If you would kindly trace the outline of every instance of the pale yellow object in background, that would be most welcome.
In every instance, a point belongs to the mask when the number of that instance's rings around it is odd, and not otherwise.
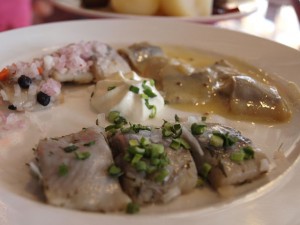
[[[129,14],[146,15],[152,15],[156,13],[158,11],[160,3],[160,0],[111,0],[111,5],[114,11],[118,12],[119,13]]]
[[[173,16],[208,16],[212,14],[213,0],[161,0],[161,9],[166,15]]]

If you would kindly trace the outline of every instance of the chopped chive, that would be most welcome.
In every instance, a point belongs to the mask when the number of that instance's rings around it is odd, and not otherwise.
[[[176,113],[175,116],[175,120],[176,122],[180,122],[180,119],[178,115]]]
[[[202,122],[204,122],[208,119],[207,118],[206,116],[202,116],[201,119]]]
[[[134,214],[139,212],[140,209],[138,204],[136,203],[130,202],[132,203],[128,203],[126,210],[126,213],[130,214]]]
[[[58,169],[58,174],[59,176],[63,176],[67,175],[69,170],[67,165],[63,163],[63,164],[60,165]]]
[[[213,134],[210,139],[210,145],[214,146],[215,147],[222,147],[224,143],[224,142],[223,138],[214,134]]]
[[[152,143],[150,141],[148,138],[143,137],[140,139],[140,143],[142,147],[144,147]]]
[[[244,151],[240,150],[242,151],[239,151],[231,153],[230,158],[231,160],[235,162],[240,163],[244,160],[245,155]]]
[[[171,148],[175,150],[177,150],[181,147],[181,143],[179,139],[173,139],[170,145]]]
[[[207,177],[212,168],[212,166],[208,163],[204,163],[202,166],[202,168],[201,172],[204,178],[208,178]]]
[[[223,147],[229,147],[236,143],[236,141],[237,141],[235,137],[232,137],[228,134],[230,133],[223,134],[219,132],[213,132],[214,135],[217,136],[221,137],[223,140]]]
[[[148,95],[147,95],[143,93],[144,94],[142,94],[139,96],[143,99],[149,99]]]
[[[122,126],[126,124],[127,124],[127,120],[123,117],[121,116],[119,116],[115,118],[114,123],[117,125]]]
[[[76,159],[80,160],[84,160],[90,157],[91,153],[90,155],[90,152],[75,152]]]
[[[139,88],[135,86],[131,85],[129,88],[130,91],[136,94],[140,93],[139,92]]]
[[[157,158],[152,158],[150,161],[151,165],[157,166],[158,165],[159,165],[161,160]]]
[[[130,139],[132,140],[129,140],[129,145],[132,146],[138,146],[139,144],[138,140],[134,139]]]
[[[151,112],[149,116],[150,119],[154,118],[156,116],[157,110],[156,106],[153,106],[151,110]]]
[[[88,147],[93,145],[97,142],[95,141],[91,141],[89,142],[84,144],[84,146]]]
[[[173,134],[174,133],[170,130],[164,128],[163,127],[162,132],[163,137],[171,137]]]
[[[110,123],[114,123],[116,119],[120,116],[120,112],[116,111],[113,111],[109,112],[108,116],[108,120]]]
[[[143,90],[145,91],[143,91],[145,95],[149,96],[147,97],[153,98],[157,96],[151,89],[150,87],[147,88]]]
[[[169,171],[167,169],[163,169],[161,170],[155,175],[154,180],[157,182],[163,182],[168,175],[169,175]]]
[[[151,86],[155,86],[155,81],[152,79],[149,81]]]
[[[131,161],[132,166],[133,165],[137,163],[142,159],[143,155],[141,154],[135,154],[132,160]]]
[[[68,153],[72,152],[78,149],[78,146],[74,145],[70,145],[68,146],[63,148],[64,151]]]
[[[107,88],[107,91],[110,91],[116,88],[116,86],[111,86]]]
[[[255,158],[254,157],[254,155],[255,153],[252,147],[251,146],[247,146],[243,148],[242,149],[245,154],[245,155],[244,159],[246,160]]]
[[[184,139],[180,138],[181,146],[185,149],[190,149],[191,147],[190,146]]]
[[[193,135],[199,135],[203,134],[206,128],[206,125],[205,124],[201,124],[193,123],[191,127],[191,131]]]
[[[164,151],[164,146],[161,144],[151,144],[151,158],[156,158],[162,154],[163,154],[165,150]]]
[[[134,164],[135,168],[138,172],[147,171],[147,166],[146,162],[142,161],[139,161]]]
[[[145,149],[138,146],[130,146],[128,149],[129,152],[134,155],[135,154],[144,154],[145,153]]]
[[[116,165],[112,164],[108,169],[108,172],[110,176],[114,177],[118,177],[122,175],[123,174],[122,170],[118,167]]]

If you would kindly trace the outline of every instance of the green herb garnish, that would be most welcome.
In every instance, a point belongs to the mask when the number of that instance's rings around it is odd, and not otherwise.
[[[107,91],[110,91],[116,88],[116,86],[111,86],[107,88]]]
[[[129,88],[130,91],[136,94],[140,93],[139,92],[139,88],[135,86],[131,85]]]
[[[203,134],[206,128],[206,125],[205,124],[201,124],[193,123],[191,127],[191,131],[193,135],[199,135]]]
[[[75,155],[76,159],[81,160],[85,160],[90,157],[91,153],[90,155],[90,152],[77,152],[79,151],[75,152]]]
[[[118,167],[116,165],[112,164],[108,169],[108,172],[110,176],[114,177],[118,177],[122,175],[123,174],[122,170]]]
[[[63,150],[67,153],[73,152],[74,151],[78,149],[79,147],[75,145],[70,145],[68,146],[63,148]]]
[[[58,175],[61,176],[66,176],[67,175],[69,170],[67,165],[65,164],[61,164],[58,169]]]
[[[95,141],[91,141],[89,142],[84,144],[84,146],[89,147],[95,144],[97,142]]]
[[[132,203],[128,203],[126,210],[127,213],[130,214],[134,214],[139,212],[140,208],[138,204],[136,203],[130,202]]]

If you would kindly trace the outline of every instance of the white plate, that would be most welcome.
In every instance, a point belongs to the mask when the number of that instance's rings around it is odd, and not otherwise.
[[[51,109],[38,112],[18,115],[28,124],[23,128],[12,131],[0,131],[0,225],[34,225],[71,224],[75,225],[86,224],[92,225],[105,224],[200,224],[216,224],[230,221],[233,224],[299,224],[300,202],[299,192],[300,182],[294,168],[300,169],[299,162],[299,141],[300,133],[299,126],[300,114],[299,110],[295,112],[291,122],[271,126],[230,120],[219,117],[213,117],[218,121],[241,130],[244,135],[249,137],[271,158],[280,146],[288,160],[280,162],[280,166],[272,169],[268,176],[237,189],[237,195],[229,199],[220,199],[214,192],[207,190],[197,190],[180,198],[168,205],[145,207],[139,215],[132,216],[82,212],[53,207],[45,204],[36,198],[37,185],[31,181],[29,173],[25,163],[32,159],[32,149],[42,136],[60,136],[94,124],[96,116],[90,109],[88,100],[91,90],[87,87],[65,89],[65,103]],[[300,52],[276,43],[244,34],[196,24],[166,21],[140,20],[87,20],[43,25],[5,32],[0,34],[0,67],[21,59],[28,60],[32,57],[37,56],[69,43],[84,40],[100,40],[115,46],[126,45],[136,42],[145,41],[162,44],[185,46],[235,57],[263,69],[271,74],[279,75],[300,85]]]
[[[173,20],[192,21],[202,23],[212,23],[223,20],[232,19],[237,19],[249,15],[257,10],[257,5],[256,0],[247,0],[239,4],[239,12],[225,14],[219,15],[204,16],[198,17],[177,17],[155,16],[142,16],[125,14],[115,13],[107,10],[93,9],[88,9],[81,7],[81,0],[52,0],[53,4],[62,9],[72,13],[79,15],[91,17],[112,18],[136,19],[147,19],[152,18],[150,19],[169,20]]]

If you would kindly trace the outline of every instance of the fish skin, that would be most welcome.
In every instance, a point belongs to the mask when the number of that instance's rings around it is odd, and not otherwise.
[[[47,202],[53,205],[57,206],[88,211],[99,211],[106,212],[124,210],[131,199],[122,191],[117,178],[113,178],[108,175],[108,168],[113,162],[111,151],[106,141],[103,131],[98,128],[87,128],[79,132],[58,138],[46,139],[40,141],[36,151],[36,155],[38,162],[38,166],[43,177],[42,182]],[[63,149],[71,144],[78,146],[77,152],[90,152],[90,157],[84,160],[78,160],[75,156],[75,151],[66,153]],[[59,168],[62,164],[66,165],[68,169],[68,173],[64,175],[59,175]],[[95,141],[95,143],[88,146],[83,145]]]

